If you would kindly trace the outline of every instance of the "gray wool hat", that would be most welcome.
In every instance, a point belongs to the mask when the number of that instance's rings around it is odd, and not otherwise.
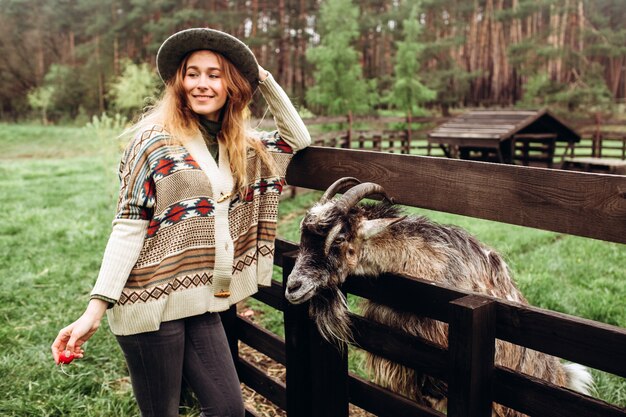
[[[254,55],[247,45],[235,37],[222,31],[206,28],[192,28],[175,33],[165,40],[158,50],[156,59],[157,71],[165,84],[174,76],[181,62],[188,53],[198,50],[209,50],[219,53],[232,62],[245,78],[249,81],[253,91],[257,88],[259,82],[258,73],[258,64]]]

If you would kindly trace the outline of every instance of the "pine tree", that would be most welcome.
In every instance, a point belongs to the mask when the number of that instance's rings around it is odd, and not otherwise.
[[[350,112],[357,113],[366,113],[370,111],[375,96],[371,94],[373,83],[363,79],[358,53],[351,44],[358,36],[358,8],[352,4],[352,0],[337,0],[323,3],[320,12],[319,28],[321,36],[321,45],[307,51],[307,60],[315,66],[314,75],[315,85],[309,89],[306,95],[308,103],[316,107],[322,113],[330,115],[344,115]]]
[[[420,60],[421,52],[423,48],[418,39],[421,31],[420,23],[418,19],[418,15],[419,5],[414,5],[408,18],[403,23],[404,40],[396,43],[397,47],[395,70],[395,76],[392,91],[388,99],[390,103],[394,104],[396,107],[405,111],[409,118],[419,110],[420,105],[433,100],[436,96],[436,92],[425,86],[420,80]]]

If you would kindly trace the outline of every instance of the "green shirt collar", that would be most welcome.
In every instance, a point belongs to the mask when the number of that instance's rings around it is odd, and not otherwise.
[[[216,139],[219,132],[220,132],[223,123],[209,120],[204,117],[200,118],[200,123],[203,130],[203,135],[207,136],[211,139]]]

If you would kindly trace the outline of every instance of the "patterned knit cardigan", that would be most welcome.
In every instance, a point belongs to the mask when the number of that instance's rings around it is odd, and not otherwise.
[[[220,180],[210,179],[189,150],[193,147],[168,144],[169,135],[159,126],[155,126],[130,142],[120,165],[121,188],[116,219],[144,220],[149,222],[138,259],[132,268],[120,296],[108,312],[109,324],[114,334],[122,335],[157,330],[161,322],[199,314],[209,311],[221,311],[256,292],[258,285],[270,285],[271,281],[279,197],[285,183],[284,178],[287,166],[293,155],[293,149],[276,133],[262,133],[260,139],[275,161],[278,175],[273,176],[253,150],[248,151],[247,187],[243,195],[228,196],[228,190],[232,190],[232,178],[227,175],[218,197],[214,189],[220,185]],[[108,300],[107,291],[96,286],[92,293]],[[220,168],[229,161],[221,159],[227,154],[226,149],[220,149]],[[224,298],[214,296],[219,291],[229,291],[231,296]]]

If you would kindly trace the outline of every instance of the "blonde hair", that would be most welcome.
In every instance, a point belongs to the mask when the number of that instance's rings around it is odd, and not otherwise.
[[[228,98],[222,110],[222,127],[216,140],[222,141],[229,157],[231,170],[234,178],[234,190],[240,194],[245,192],[247,173],[247,155],[248,149],[253,149],[257,154],[272,176],[277,176],[277,168],[263,143],[245,128],[250,114],[248,106],[252,98],[253,92],[249,82],[241,74],[230,61],[218,53],[211,51],[215,54],[222,69],[222,74]],[[200,116],[193,111],[187,100],[186,92],[183,86],[183,80],[190,52],[182,61],[174,77],[167,82],[161,99],[145,112],[137,123],[123,134],[136,134],[150,128],[155,125],[161,125],[169,133],[172,143],[184,145],[186,141],[201,134]]]

